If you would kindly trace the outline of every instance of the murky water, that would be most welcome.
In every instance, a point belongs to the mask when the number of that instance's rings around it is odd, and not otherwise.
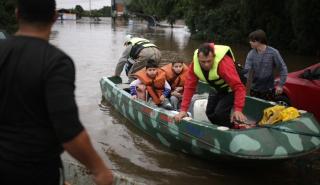
[[[133,125],[110,106],[106,106],[102,111],[99,106],[101,95],[99,81],[102,76],[109,76],[113,75],[116,64],[124,48],[123,44],[126,34],[132,34],[136,36],[142,36],[154,42],[162,50],[166,50],[165,58],[169,59],[171,54],[178,54],[184,56],[187,61],[191,61],[194,50],[201,42],[191,40],[190,35],[185,28],[163,28],[149,29],[144,23],[133,21],[126,22],[118,21],[113,24],[110,19],[104,24],[96,24],[67,22],[55,24],[50,42],[62,49],[73,58],[76,66],[76,97],[79,108],[81,120],[89,132],[96,148],[101,149],[103,157],[115,171],[147,184],[166,185],[170,184],[179,185],[193,184],[202,185],[207,185],[211,184],[220,185],[242,184],[251,185],[259,184],[263,185],[272,184],[293,184],[318,183],[319,169],[313,169],[307,173],[302,173],[311,168],[302,169],[294,162],[280,164],[276,163],[265,165],[256,164],[244,165],[226,164],[206,161],[171,150],[165,147],[158,142],[134,127]],[[284,52],[283,55],[290,71],[300,69],[316,62],[316,58],[291,55]],[[248,51],[249,46],[233,46],[235,54],[239,61],[243,62]]]

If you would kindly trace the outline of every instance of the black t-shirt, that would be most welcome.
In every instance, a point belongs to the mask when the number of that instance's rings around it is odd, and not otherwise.
[[[47,42],[47,41],[31,37],[19,36],[15,36],[6,40],[0,41],[0,159],[11,161],[34,162],[45,162],[54,159],[58,159],[63,150],[62,143],[68,142],[80,133],[84,129],[79,120],[77,106],[75,102],[74,91],[75,71],[73,61],[63,52]]]

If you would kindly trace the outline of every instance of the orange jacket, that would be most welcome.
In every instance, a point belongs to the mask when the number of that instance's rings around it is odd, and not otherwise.
[[[178,75],[174,72],[172,68],[172,64],[171,63],[162,67],[166,74],[166,79],[170,85],[173,91],[177,87],[184,87],[184,83],[186,79],[187,75],[188,68],[187,65],[183,64],[183,69],[179,75]]]
[[[158,105],[161,103],[160,98],[161,95],[163,95],[166,79],[165,73],[162,69],[158,69],[157,72],[155,79],[151,79],[146,73],[146,68],[144,68],[135,73],[135,77],[139,79],[146,87],[149,94],[152,98],[153,102],[157,105]]]

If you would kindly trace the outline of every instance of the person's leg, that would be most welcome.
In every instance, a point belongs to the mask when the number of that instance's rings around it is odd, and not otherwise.
[[[134,79],[133,74],[140,70],[146,66],[146,62],[150,59],[151,59],[155,60],[159,65],[161,58],[161,53],[157,48],[151,47],[149,48],[145,48],[141,50],[137,59],[134,61],[137,61],[133,64],[128,73],[129,82],[132,82]]]
[[[233,108],[234,102],[234,94],[232,93],[227,93],[229,94],[224,94],[219,96],[219,101],[215,109],[215,119],[217,124],[229,127],[231,127],[233,124],[230,122],[231,110]]]
[[[264,99],[271,101],[275,101],[275,95],[276,97],[275,93],[275,89],[274,88],[267,91],[265,96],[266,98]]]
[[[146,86],[143,84],[141,84],[137,86],[137,96],[138,98],[143,100],[146,101]]]
[[[151,47],[149,48],[144,48],[144,49],[140,51],[139,56],[137,60],[140,61],[149,61],[147,60],[152,59],[155,60],[159,65],[161,58],[161,53],[157,48]]]
[[[263,98],[261,97],[259,92],[255,90],[251,89],[250,92],[250,96],[258,98],[262,98],[261,99]]]
[[[210,93],[207,105],[206,113],[209,120],[214,124],[226,126],[227,126],[229,127],[233,125],[230,122],[230,115],[233,104],[234,98],[233,93],[221,94],[216,94]]]
[[[153,56],[152,54],[151,59],[155,60],[159,65],[161,61],[161,51],[160,53],[159,49],[155,48],[151,48],[153,51]]]
[[[170,102],[171,101],[167,98],[166,97],[162,104],[161,104],[158,106],[168,110],[173,110],[174,109]]]
[[[182,99],[178,99],[177,111],[178,109],[179,111],[181,106],[182,100]]]
[[[145,67],[146,66],[146,62],[145,61],[135,60],[137,61],[133,64],[128,73],[129,83],[130,83],[134,80],[135,80],[134,74],[138,71]]]
[[[171,96],[170,99],[170,101],[172,105],[175,110],[178,110],[178,106],[179,100],[176,96]]]
[[[216,123],[214,122],[215,114],[215,109],[217,105],[219,99],[218,98],[218,94],[215,92],[210,92],[208,98],[208,100],[206,108],[206,114],[209,120],[213,123]]]
[[[269,101],[274,101],[275,97],[275,89],[271,89],[266,91],[261,92],[263,91],[250,90],[250,96],[256,97],[262,99]]]

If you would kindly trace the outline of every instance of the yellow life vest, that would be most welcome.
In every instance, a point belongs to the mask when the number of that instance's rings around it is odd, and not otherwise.
[[[194,66],[194,72],[197,77],[202,81],[212,86],[217,90],[227,89],[227,91],[231,92],[231,88],[226,84],[224,80],[219,77],[218,72],[218,67],[220,62],[221,62],[225,55],[229,55],[235,62],[235,59],[232,51],[230,47],[229,46],[221,45],[215,45],[214,48],[215,57],[213,59],[213,63],[212,67],[209,72],[208,79],[208,81],[205,77],[201,68],[198,57],[198,50],[195,50],[193,58]]]
[[[156,47],[156,45],[155,45],[148,40],[143,38],[133,37],[135,38],[129,39],[131,40],[127,43],[132,45],[132,48],[130,52],[129,57],[133,59],[137,59],[139,54],[142,49],[150,47]]]

